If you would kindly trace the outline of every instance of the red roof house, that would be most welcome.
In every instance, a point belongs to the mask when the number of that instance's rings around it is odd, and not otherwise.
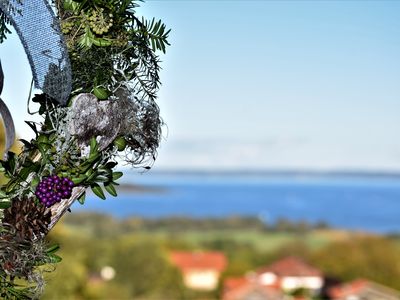
[[[300,258],[294,257],[287,257],[273,263],[270,265],[260,269],[257,271],[259,283],[263,285],[276,287],[282,290],[289,291],[299,289],[306,289],[318,292],[323,287],[324,281],[323,273],[318,269],[310,265]]]
[[[181,270],[185,284],[188,288],[200,290],[214,290],[218,285],[220,275],[225,269],[227,265],[227,260],[225,256],[222,252],[213,251],[207,252],[189,252],[175,251],[170,254],[170,259],[172,263]]]
[[[351,282],[338,285],[330,288],[327,293],[330,299],[337,300],[357,300],[361,299],[372,300],[378,299],[391,300],[400,300],[400,292],[390,288],[374,282],[364,279],[358,279]]]
[[[257,279],[252,276],[251,277],[247,277],[227,278],[224,282],[222,300],[241,300],[252,299],[275,300],[281,300],[285,298],[282,292],[275,288],[266,286],[260,284]]]

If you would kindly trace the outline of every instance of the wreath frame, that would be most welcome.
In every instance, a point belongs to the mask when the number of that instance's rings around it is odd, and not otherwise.
[[[0,171],[8,180],[0,189],[0,297],[7,299],[37,299],[44,290],[43,272],[51,272],[61,259],[57,254],[58,245],[49,245],[44,238],[76,200],[84,205],[86,192],[90,188],[100,199],[105,199],[107,194],[117,196],[116,185],[123,174],[115,168],[121,162],[149,170],[156,159],[163,124],[156,101],[160,83],[160,60],[157,52],[165,53],[170,32],[161,20],[138,18],[135,11],[139,5],[136,0],[24,0],[9,0],[0,8],[0,43],[11,32],[7,26],[17,24],[13,20],[13,14],[20,14],[25,4],[33,1],[50,8],[56,12],[53,30],[59,28],[61,50],[66,51],[72,74],[70,82],[60,75],[64,70],[58,64],[50,63],[43,85],[39,87],[35,72],[33,80],[43,93],[34,95],[31,101],[39,105],[38,114],[44,118],[40,123],[25,121],[36,136],[30,140],[20,139],[22,146],[20,154],[8,151],[5,159],[0,161]],[[56,89],[71,91],[66,102]],[[44,56],[29,60],[33,71],[35,61],[45,57]],[[19,36],[23,33],[24,27],[18,29]]]

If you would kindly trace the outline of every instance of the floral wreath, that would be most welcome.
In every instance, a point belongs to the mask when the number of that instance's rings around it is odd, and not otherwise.
[[[156,51],[165,52],[169,31],[161,21],[139,19],[134,12],[139,5],[133,0],[0,0],[0,43],[4,40],[11,24],[17,32],[25,49],[32,70],[34,86],[43,92],[32,97],[31,101],[39,105],[37,113],[44,118],[41,123],[26,121],[35,134],[35,138],[29,141],[21,139],[23,146],[19,154],[9,151],[15,136],[12,118],[4,102],[0,98],[0,108],[6,131],[6,155],[0,162],[0,171],[8,180],[0,189],[0,297],[8,299],[30,299],[39,297],[44,287],[43,271],[53,271],[52,265],[62,259],[54,253],[59,249],[58,245],[49,246],[45,241],[45,237],[76,199],[84,205],[86,189],[90,188],[100,199],[105,199],[105,192],[115,197],[117,181],[123,174],[114,170],[118,162],[126,162],[135,167],[150,168],[155,159],[160,139],[162,122],[159,115],[159,108],[155,102],[160,83],[160,61]],[[3,86],[3,74],[0,63],[0,94]]]

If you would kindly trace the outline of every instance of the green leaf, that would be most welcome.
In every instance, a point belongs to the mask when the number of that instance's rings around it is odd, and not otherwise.
[[[42,157],[45,157],[46,155],[47,150],[50,148],[49,144],[41,143],[40,142],[37,146],[38,149],[41,153]]]
[[[36,174],[32,179],[31,183],[31,187],[34,188],[39,184],[40,180],[38,176]]]
[[[117,148],[118,151],[122,151],[126,149],[127,143],[124,137],[117,137],[113,142],[113,143]]]
[[[96,138],[97,137],[92,137],[90,140],[90,154],[89,158],[93,155],[98,153],[98,144]]]
[[[79,3],[76,2],[71,0],[65,0],[63,5],[65,10],[73,11],[73,12],[77,10],[79,6]]]
[[[108,168],[105,166],[101,167],[98,168],[99,174],[100,174],[107,177],[107,178],[111,179],[112,177],[112,170]]]
[[[80,176],[71,179],[75,185],[79,184],[86,180],[87,178],[87,176],[85,175],[78,175]]]
[[[2,190],[0,190],[0,198],[7,198],[8,197],[6,192]]]
[[[102,189],[97,183],[93,183],[91,186],[91,189],[95,195],[104,200],[106,199],[106,198]]]
[[[36,124],[34,122],[30,121],[25,121],[25,123],[29,125],[32,130],[34,131],[36,136],[38,136],[38,131],[36,127]]]
[[[81,37],[79,40],[79,45],[84,48],[89,48],[91,47],[93,43],[94,35],[91,31],[89,26],[86,26],[85,31],[85,32]]]
[[[85,201],[86,195],[85,191],[77,200],[79,203],[83,205]]]
[[[9,199],[2,199],[0,202],[0,209],[6,209],[10,207],[11,205],[11,200]]]
[[[93,94],[100,100],[104,100],[108,99],[111,93],[106,89],[98,86],[93,89]]]
[[[94,170],[91,168],[89,168],[85,173],[86,176],[89,176],[93,174]]]
[[[81,37],[79,41],[79,45],[84,48],[91,48],[93,44],[94,45],[100,47],[106,47],[112,45],[112,41],[111,40],[99,37],[96,37],[91,30],[89,26],[85,26],[85,32]]]
[[[98,175],[95,179],[96,182],[109,182],[110,180],[110,178],[106,176],[102,175]]]
[[[13,192],[13,191],[19,184],[19,179],[17,178],[12,178],[7,184],[5,189],[7,193],[9,193]]]
[[[34,173],[36,174],[39,170],[40,169],[40,165],[35,163],[30,163],[32,164],[28,165],[21,169],[21,171],[19,173],[19,178],[23,180],[26,180],[28,178],[29,174]]]
[[[14,174],[16,166],[16,154],[13,152],[9,151],[7,155],[8,155],[8,157],[7,161],[2,161],[2,165],[9,174]]]
[[[80,173],[86,173],[86,175],[91,175],[86,172],[91,169],[93,166],[98,160],[101,156],[100,153],[97,152],[95,153],[90,154],[88,159],[83,162],[79,167]]]
[[[94,179],[97,177],[98,173],[96,170],[89,176],[88,175],[87,182],[97,181]]]
[[[46,249],[46,253],[49,254],[50,254],[54,253],[60,249],[60,246],[57,244],[55,244]]]
[[[119,178],[123,176],[123,172],[113,172],[112,176],[112,180],[115,181],[119,179]]]
[[[107,162],[105,165],[105,167],[111,169],[115,167],[118,163],[117,162],[109,161],[111,162]]]
[[[70,173],[65,171],[61,172],[58,174],[58,176],[63,177],[69,177],[70,175]]]
[[[111,45],[112,43],[111,41],[103,38],[97,37],[93,37],[92,42],[95,46],[102,47],[106,47]]]
[[[48,256],[50,259],[50,263],[58,263],[62,261],[62,258],[59,256],[53,253],[49,254]]]
[[[91,164],[92,163],[96,161],[97,161],[100,156],[101,155],[98,152],[90,154],[88,159],[87,162]]]
[[[31,143],[28,141],[24,139],[19,139],[19,141],[23,143],[25,148],[29,149],[31,147]]]
[[[46,106],[42,104],[41,104],[39,108],[39,111],[38,111],[40,115],[43,115],[46,111]]]
[[[117,196],[117,193],[115,188],[113,184],[111,183],[107,184],[104,184],[104,187],[109,194],[115,197]]]

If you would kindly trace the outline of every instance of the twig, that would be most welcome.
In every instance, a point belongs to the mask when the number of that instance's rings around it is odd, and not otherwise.
[[[51,207],[52,216],[51,217],[51,221],[48,227],[49,232],[56,224],[59,220],[67,211],[72,205],[85,191],[85,187],[77,187],[73,188],[71,197],[56,204]]]

